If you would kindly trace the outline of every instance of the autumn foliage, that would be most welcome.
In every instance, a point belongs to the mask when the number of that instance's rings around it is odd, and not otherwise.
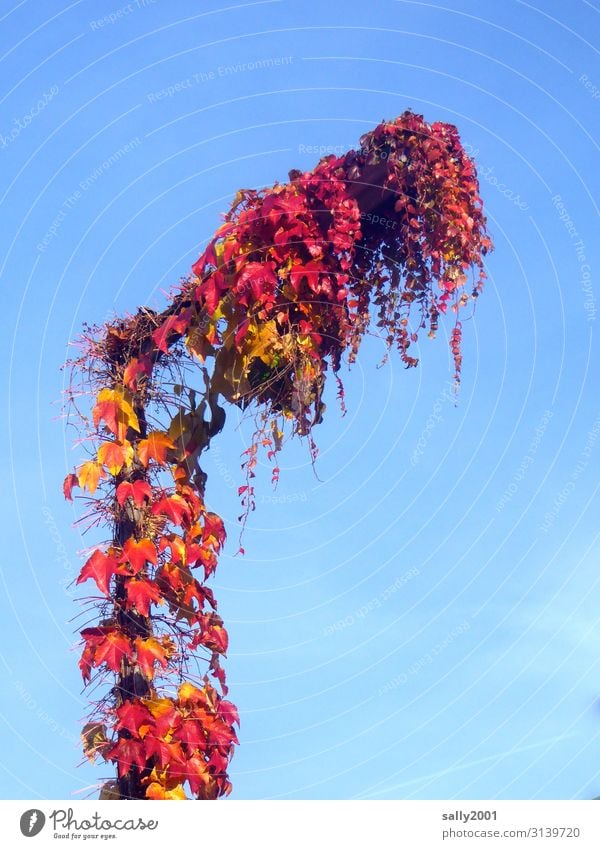
[[[418,363],[413,351],[422,329],[434,337],[443,314],[453,316],[449,338],[456,382],[461,370],[461,312],[478,297],[484,278],[483,257],[490,248],[474,164],[462,148],[456,128],[408,112],[362,137],[360,148],[339,157],[327,156],[310,172],[291,171],[289,182],[265,190],[240,190],[217,232],[161,314],[148,309],[84,332],[79,356],[71,363],[73,376],[69,396],[90,449],[88,458],[64,480],[65,497],[82,490],[89,524],[110,527],[110,539],[90,552],[76,581],[90,590],[86,601],[97,610],[97,622],[83,629],[80,668],[85,684],[106,691],[92,702],[92,714],[83,730],[85,754],[115,765],[117,778],[104,784],[100,798],[214,799],[231,791],[227,768],[237,741],[238,714],[228,695],[223,662],[229,640],[208,583],[226,538],[222,520],[205,505],[206,477],[198,461],[225,422],[223,400],[255,414],[255,435],[243,458],[242,521],[254,507],[254,476],[260,450],[272,465],[272,480],[278,480],[277,455],[288,432],[307,437],[313,458],[317,455],[311,429],[324,415],[323,391],[327,372],[333,372],[343,406],[343,388],[338,375],[343,360],[354,361],[362,338],[374,325],[408,368]],[[91,397],[90,411],[80,409],[81,399]]]

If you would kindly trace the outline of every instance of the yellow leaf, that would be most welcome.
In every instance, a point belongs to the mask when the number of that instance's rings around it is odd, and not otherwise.
[[[123,439],[129,427],[139,432],[139,421],[127,396],[121,388],[117,387],[113,389],[105,388],[99,392],[93,412],[93,421],[97,428],[102,420],[110,431],[116,435],[118,439]]]
[[[81,465],[78,470],[78,478],[79,486],[83,489],[87,488],[91,495],[95,493],[98,483],[101,478],[105,477],[105,473],[101,465],[93,461],[89,461]]]
[[[158,699],[144,698],[142,701],[155,719],[165,715],[173,710],[173,701],[168,698]]]
[[[259,358],[267,365],[271,362],[273,348],[280,343],[281,338],[277,330],[275,322],[272,320],[267,322],[256,324],[251,324],[245,337],[242,349],[246,359],[246,368],[252,359]]]
[[[197,688],[189,682],[183,682],[178,689],[178,699],[182,702],[189,701],[196,702],[203,697],[202,691]]]
[[[146,789],[146,796],[148,799],[159,800],[183,800],[187,799],[183,786],[180,784],[175,785],[172,789],[168,789],[157,782],[151,782]]]

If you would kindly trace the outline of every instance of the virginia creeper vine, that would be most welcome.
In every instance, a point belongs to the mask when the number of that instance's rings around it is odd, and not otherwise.
[[[85,521],[110,528],[110,540],[91,551],[76,582],[94,581],[94,594],[87,598],[98,620],[81,631],[83,649],[80,666],[84,681],[96,694],[83,735],[85,755],[116,765],[116,779],[104,783],[100,798],[214,799],[231,791],[227,768],[236,744],[237,711],[229,700],[222,662],[229,640],[208,584],[226,537],[223,521],[205,505],[206,477],[198,461],[226,420],[222,400],[255,413],[256,434],[244,457],[245,482],[239,488],[244,520],[254,507],[254,475],[260,449],[273,464],[273,482],[278,480],[277,456],[287,432],[307,437],[313,460],[317,452],[311,430],[324,416],[323,392],[327,371],[334,373],[342,406],[344,390],[338,375],[344,356],[351,363],[372,321],[408,368],[418,363],[411,350],[422,329],[434,337],[442,314],[454,315],[449,341],[457,383],[461,368],[461,312],[478,297],[485,277],[482,258],[491,249],[474,164],[461,146],[456,127],[443,123],[427,124],[421,116],[408,112],[362,136],[359,148],[339,157],[325,156],[311,172],[291,171],[288,182],[268,189],[239,191],[221,226],[161,314],[146,308],[83,333],[79,356],[70,363],[73,378],[67,395],[91,455],[64,482],[67,499],[76,486],[87,492]],[[78,406],[92,395],[91,416]]]

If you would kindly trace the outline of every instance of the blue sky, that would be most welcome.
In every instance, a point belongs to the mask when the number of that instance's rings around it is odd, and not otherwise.
[[[463,382],[457,404],[447,390],[452,371],[443,337],[422,345],[420,368],[406,373],[396,359],[380,369],[381,343],[371,338],[345,380],[348,414],[341,419],[331,390],[325,422],[315,432],[321,451],[315,478],[305,444],[292,445],[283,459],[280,487],[273,493],[264,468],[242,559],[235,554],[241,455],[250,433],[234,412],[207,462],[209,505],[226,519],[231,538],[213,586],[230,633],[229,682],[242,716],[241,745],[231,766],[235,798],[588,798],[599,794],[600,658],[598,503],[600,432],[598,333],[597,147],[600,92],[599,52],[589,43],[600,12],[593,2],[458,0],[305,3],[295,0],[250,3],[80,2],[1,2],[0,171],[3,397],[0,513],[4,527],[2,561],[0,794],[5,798],[80,798],[109,771],[79,763],[78,729],[87,709],[77,667],[75,594],[65,586],[79,571],[82,549],[94,542],[72,527],[80,508],[62,502],[61,479],[81,456],[60,416],[61,366],[81,325],[143,305],[164,305],[164,291],[186,274],[239,187],[262,186],[316,163],[320,146],[346,149],[375,124],[410,107],[430,119],[454,122],[480,165],[482,191],[496,248],[488,263],[489,282],[472,321],[466,323]]]

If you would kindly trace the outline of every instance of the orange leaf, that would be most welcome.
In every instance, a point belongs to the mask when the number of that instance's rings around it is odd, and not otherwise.
[[[134,568],[136,574],[145,567],[147,562],[157,565],[157,553],[154,544],[148,539],[143,539],[139,541],[129,538],[125,543],[123,547],[124,556]]]
[[[138,456],[141,463],[147,467],[151,459],[161,465],[167,464],[167,450],[175,448],[175,445],[166,433],[161,431],[156,431],[150,433],[146,439],[142,439],[138,444]]]
[[[148,357],[144,357],[140,360],[134,357],[130,360],[123,373],[123,382],[131,391],[137,391],[140,387],[140,378],[144,376],[149,376],[152,369],[152,360]]]
[[[141,700],[147,707],[155,721],[156,734],[160,736],[166,736],[170,729],[178,726],[181,721],[181,716],[174,703],[170,698],[153,699],[145,698]]]
[[[103,442],[99,447],[97,456],[100,463],[108,468],[109,472],[114,476],[118,474],[124,466],[130,467],[133,459],[133,447],[126,439],[122,442]]]
[[[83,489],[87,488],[90,494],[94,494],[100,479],[105,477],[106,475],[101,465],[93,461],[88,461],[81,465],[78,470],[78,480],[79,486]]]
[[[161,537],[159,545],[160,552],[164,551],[168,546],[171,550],[171,560],[175,563],[184,563],[186,559],[186,546],[184,540],[179,536],[175,534],[169,534],[171,535]]]
[[[203,542],[211,544],[216,550],[222,547],[226,538],[226,534],[223,521],[217,514],[211,512],[207,512],[204,517]]]
[[[163,669],[166,668],[167,662],[164,648],[155,638],[151,637],[145,640],[136,637],[135,644],[137,662],[142,670],[143,674],[148,678],[153,677],[153,667],[156,660],[160,663]]]
[[[196,795],[205,795],[209,798],[216,794],[210,793],[210,787],[215,784],[214,779],[208,770],[207,764],[203,757],[196,755],[187,760],[184,769],[181,774],[186,778],[189,783],[191,791]]]

